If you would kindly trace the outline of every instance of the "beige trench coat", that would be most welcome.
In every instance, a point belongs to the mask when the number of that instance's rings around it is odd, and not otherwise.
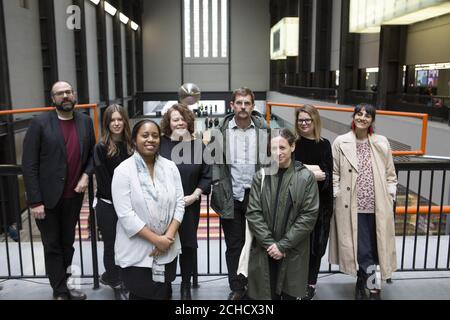
[[[358,163],[356,151],[356,136],[352,131],[336,138],[333,144],[333,191],[335,199],[335,211],[332,217],[330,233],[329,263],[339,265],[341,272],[351,275],[356,276],[358,268],[357,255],[357,242],[358,222],[356,182],[358,173]],[[386,137],[375,134],[369,137],[369,141],[372,153],[372,162],[374,178],[375,197],[376,233],[378,255],[382,281],[391,278],[392,273],[397,269],[394,216],[393,209],[393,201],[396,195],[397,179],[390,146]]]

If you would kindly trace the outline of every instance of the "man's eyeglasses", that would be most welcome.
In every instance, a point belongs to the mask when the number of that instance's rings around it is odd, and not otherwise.
[[[296,121],[300,124],[304,123],[306,124],[310,124],[312,123],[312,119],[311,118],[309,119],[299,119]]]
[[[56,97],[64,97],[64,95],[71,96],[74,94],[73,90],[65,90],[67,91],[63,91],[55,92],[53,95]]]

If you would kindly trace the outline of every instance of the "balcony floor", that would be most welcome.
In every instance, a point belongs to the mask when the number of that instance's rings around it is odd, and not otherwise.
[[[392,284],[382,284],[382,298],[386,300],[450,300],[450,271],[418,271],[414,272],[398,272],[394,274]],[[0,291],[0,300],[52,300],[52,291],[46,278],[0,281],[0,285],[4,289]],[[323,273],[319,275],[319,279],[317,289],[316,300],[353,300],[355,279],[350,276],[332,273],[332,274]],[[225,300],[229,293],[227,277],[223,276],[203,276],[199,277],[200,288],[192,290],[192,296],[194,300]],[[81,288],[88,296],[88,300],[115,300],[114,292],[108,287],[101,285],[99,289],[94,290],[92,278],[82,278],[80,282]],[[221,260],[218,253],[220,241],[210,241],[210,273],[216,274],[227,271],[223,252]],[[201,261],[207,261],[207,241],[199,241],[198,259],[199,263],[199,273],[204,274],[208,273],[207,264]],[[36,264],[36,273],[40,275],[44,273],[42,244],[38,242],[33,245]],[[92,274],[90,242],[82,242],[85,274]],[[24,274],[29,275],[33,274],[29,251],[29,244],[22,243]],[[20,274],[20,269],[18,263],[17,244],[10,244],[11,269],[13,274]],[[0,266],[0,276],[4,278],[7,273],[4,256],[5,248],[4,243],[0,245],[2,256]],[[180,279],[178,276],[173,285],[173,300],[179,300]],[[101,260],[103,247],[100,241],[98,247],[99,267],[100,273],[104,272]],[[74,264],[80,263],[78,242],[75,247],[76,251],[74,258]],[[407,253],[405,257],[405,267],[411,267],[411,255]],[[322,261],[322,270],[328,269],[326,254]],[[401,238],[397,237],[397,253],[400,257]],[[429,256],[427,266],[430,267],[434,262],[433,256]],[[440,259],[439,268],[445,261],[443,250],[440,255],[444,259]],[[422,259],[418,259],[416,267],[423,267]],[[423,246],[419,240],[418,253],[422,252]],[[411,247],[410,241],[407,237],[406,247]],[[222,252],[226,246],[222,241]],[[447,248],[447,240],[442,247]],[[432,244],[434,239],[430,236]]]

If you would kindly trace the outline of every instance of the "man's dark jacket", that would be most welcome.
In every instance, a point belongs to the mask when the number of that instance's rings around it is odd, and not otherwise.
[[[42,114],[33,119],[28,130],[24,140],[22,163],[24,179],[28,204],[34,204],[43,203],[46,209],[53,209],[58,203],[63,194],[67,172],[67,163],[66,148],[63,133],[60,127],[59,120],[56,111],[50,111]],[[80,145],[81,173],[90,174],[94,172],[93,157],[93,150],[95,143],[95,136],[91,119],[85,114],[75,111],[74,114],[74,119]]]
[[[212,184],[213,182],[211,201],[211,208],[223,219],[234,219],[234,202],[232,184],[231,166],[227,163],[215,163],[212,167]],[[255,172],[260,171],[261,163],[259,146],[260,138],[260,129],[267,132],[271,129],[259,112],[253,110],[251,117],[256,130],[257,152],[257,163],[255,166]],[[223,138],[222,145],[223,159],[226,161],[230,146],[227,142],[227,132],[230,121],[234,118],[234,113],[226,116],[222,121],[218,129],[214,129],[211,131],[213,138],[211,142],[214,142],[215,136],[219,136]],[[217,130],[220,132],[220,136],[217,131]]]

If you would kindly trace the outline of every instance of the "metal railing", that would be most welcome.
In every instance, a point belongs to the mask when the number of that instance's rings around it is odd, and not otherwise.
[[[414,157],[395,163],[400,187],[397,193],[397,199],[395,210],[397,233],[402,233],[401,250],[397,252],[400,260],[400,271],[450,270],[450,208],[449,204],[450,198],[449,190],[448,173],[450,169],[450,160],[436,160]],[[434,265],[428,262],[434,257]],[[420,262],[421,267],[417,267]]]
[[[447,171],[450,170],[450,161],[444,159],[432,160],[425,160],[421,158],[401,158],[396,163],[400,184],[397,203],[394,214],[396,219],[400,271],[423,270],[449,270],[450,243],[449,239],[450,227],[450,209],[448,195]],[[5,242],[0,244],[0,279],[31,278],[46,278],[45,272],[39,272],[36,267],[44,265],[43,256],[36,253],[35,234],[33,234],[31,211],[28,207],[23,214],[19,211],[15,213],[17,221],[28,231],[26,239],[19,238],[18,243],[13,243],[5,236]],[[208,276],[225,275],[227,270],[223,266],[223,255],[225,247],[221,231],[217,235],[212,235],[212,231],[218,228],[211,227],[211,220],[218,216],[210,210],[209,195],[206,199],[206,240],[202,244],[201,258],[195,266],[194,287],[197,286],[198,276]],[[97,254],[97,231],[95,215],[93,207],[94,193],[91,176],[88,190],[90,243],[81,240],[80,221],[78,231],[78,258],[80,265],[81,277],[94,278],[94,288],[98,288],[99,269]],[[9,165],[0,167],[0,214],[5,219],[6,212],[5,199],[5,188],[11,188],[5,180],[8,177],[17,177],[22,174],[20,166]],[[410,116],[421,118],[423,123],[421,149],[411,153],[422,156],[425,152],[427,121],[427,115],[381,111],[377,111],[381,114],[388,114]],[[268,102],[266,109],[268,120],[270,120],[272,106],[298,107],[299,105],[282,104]],[[342,112],[351,112],[352,108],[317,107],[322,110],[330,110]],[[97,114],[94,104],[84,108],[93,108],[97,135],[99,130]],[[83,252],[83,248],[91,248],[90,261],[86,261]],[[337,272],[330,267],[320,272]],[[435,264],[431,267],[428,262],[433,258]],[[92,264],[92,269],[88,272],[86,268]],[[4,235],[8,233],[4,224]],[[425,187],[429,189],[426,195],[424,192]],[[439,181],[440,187],[436,187],[436,181]],[[416,267],[423,262],[423,268]],[[436,194],[441,195],[440,199],[436,199]],[[8,115],[18,111],[8,111]],[[35,109],[27,112],[35,112],[39,110]],[[412,259],[411,265],[407,260]],[[219,219],[219,232],[221,227]],[[41,109],[47,111],[53,109]],[[401,151],[398,155],[404,155]],[[432,252],[433,256],[429,257]]]
[[[425,155],[426,150],[426,146],[428,126],[428,114],[419,113],[401,112],[393,111],[377,110],[378,115],[394,116],[399,117],[408,117],[421,119],[422,123],[420,149],[411,151],[402,151],[394,150],[393,153],[394,156],[408,156]],[[301,104],[290,104],[286,103],[266,102],[266,120],[269,125],[272,117],[272,107],[298,108],[304,106]],[[319,110],[339,112],[345,112],[352,113],[354,110],[354,108],[345,108],[330,106],[314,106]]]
[[[450,126],[450,120],[449,116],[450,112],[450,97],[446,96],[409,94],[389,94],[387,97],[387,109],[395,111],[400,111],[407,110],[413,112],[427,113],[431,119],[434,119],[443,121],[448,120]]]
[[[450,270],[450,209],[448,195],[448,172],[450,168],[450,160],[424,160],[420,158],[411,158],[395,163],[400,182],[395,210],[397,249],[399,264],[399,271],[433,271]],[[13,245],[7,236],[0,247],[0,279],[41,278],[46,278],[45,272],[38,273],[37,266],[44,266],[43,256],[36,254],[36,236],[33,232],[30,209],[26,209],[25,213],[17,212],[16,216],[27,230],[27,241],[20,237],[18,242]],[[198,276],[212,276],[227,275],[223,267],[223,254],[225,247],[221,232],[214,234],[210,221],[218,216],[209,208],[209,196],[207,196],[206,224],[207,235],[200,249],[202,258],[198,262],[203,270],[199,272],[195,265],[194,288],[198,283]],[[94,289],[99,287],[98,279],[99,275],[95,215],[93,207],[94,191],[91,177],[88,193],[90,222],[89,226],[90,236],[88,241],[82,241],[80,233],[77,245],[80,264],[81,278],[94,278]],[[10,176],[17,176],[22,174],[20,166],[0,166],[0,195],[2,200],[5,188],[4,178]],[[335,267],[321,268],[321,273],[339,272]],[[83,248],[91,247],[91,255],[83,257]],[[5,215],[5,207],[2,201],[1,214]],[[86,272],[87,266],[92,266],[92,272]],[[31,272],[24,271],[26,266]],[[221,227],[219,219],[219,232]],[[416,180],[414,175],[418,176]]]
[[[28,206],[25,212],[20,211],[14,212],[16,223],[21,226],[23,230],[18,229],[18,239],[17,243],[9,239],[7,229],[7,223],[3,223],[3,228],[4,242],[0,242],[0,249],[5,252],[0,252],[0,279],[41,278],[47,278],[46,273],[37,271],[37,266],[41,267],[45,265],[43,259],[37,263],[36,258],[38,255],[43,257],[40,243],[36,245],[36,238],[41,238],[33,230],[37,229],[34,226],[30,208]],[[95,215],[93,207],[94,192],[92,174],[89,178],[88,196],[89,204],[89,219],[91,250],[92,254],[89,261],[85,262],[83,251],[83,243],[81,235],[81,222],[78,218],[78,243],[77,252],[80,254],[76,257],[79,261],[79,273],[75,275],[84,278],[93,278],[94,282],[94,289],[99,288],[99,277],[97,251],[96,224]],[[17,177],[23,174],[20,166],[14,165],[0,165],[0,213],[3,217],[3,221],[6,221],[6,201],[5,190],[9,187],[6,180],[7,177]],[[86,272],[87,263],[92,263],[92,273]],[[29,270],[25,272],[25,266]],[[2,258],[4,253],[6,259]]]
[[[0,116],[8,116],[22,114],[26,114],[44,112],[48,112],[56,109],[53,107],[42,107],[40,108],[17,109],[11,110],[4,110],[0,111]],[[100,122],[96,104],[79,104],[74,108],[81,110],[85,109],[93,111],[93,118],[94,132],[96,137],[96,141],[98,140],[100,132],[99,127],[100,129]]]

